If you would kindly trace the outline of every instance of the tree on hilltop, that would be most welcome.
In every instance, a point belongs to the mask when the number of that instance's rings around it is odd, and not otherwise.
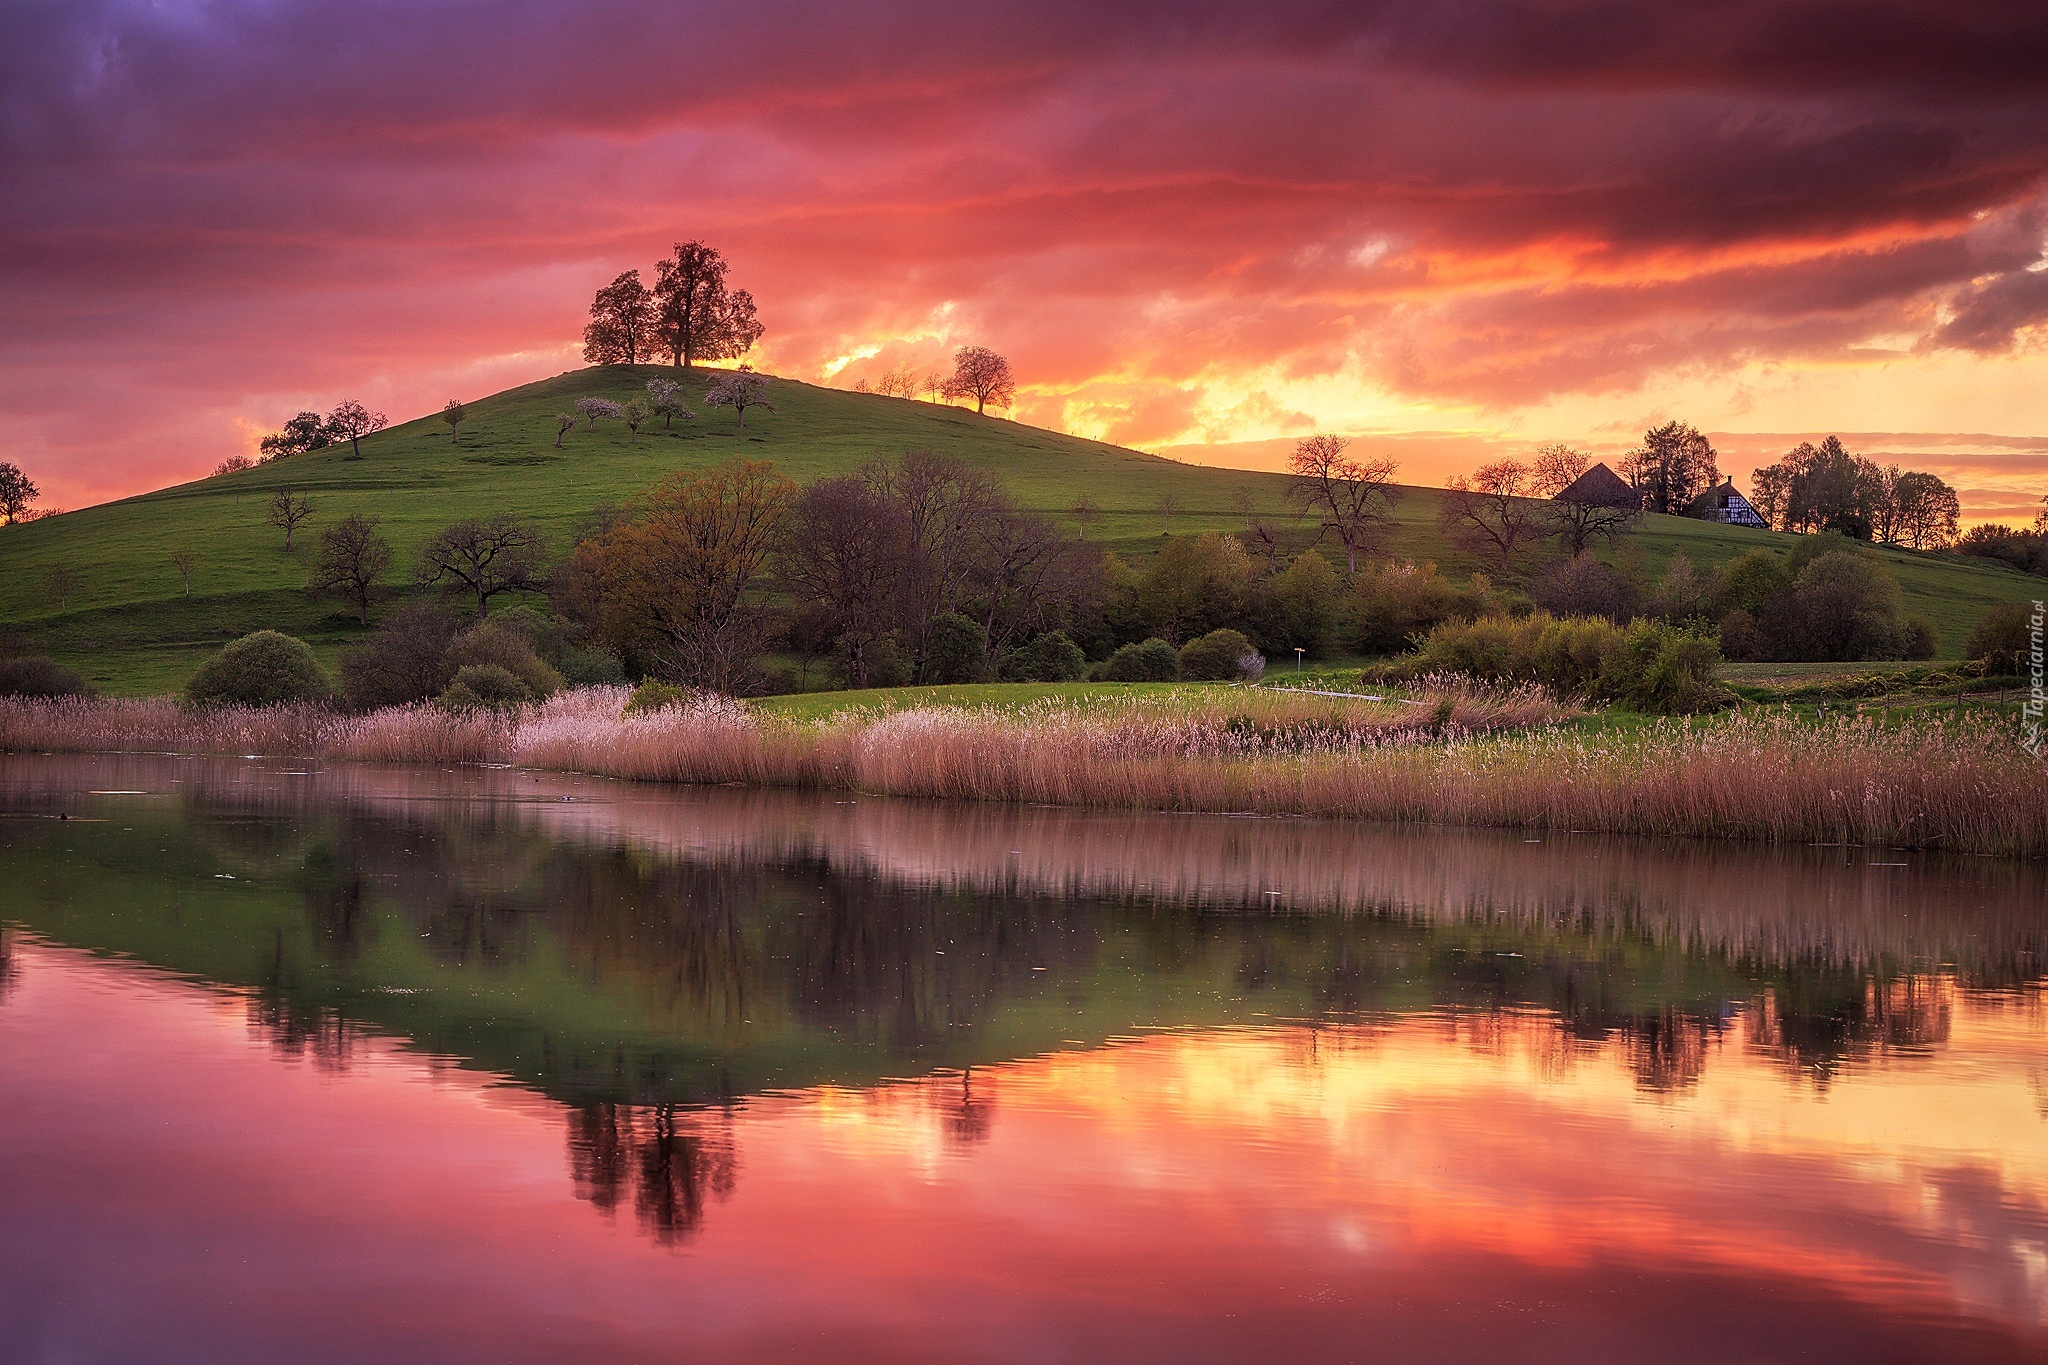
[[[1289,464],[1295,495],[1305,509],[1323,518],[1319,534],[1334,533],[1345,547],[1349,572],[1356,574],[1360,556],[1369,553],[1385,526],[1390,522],[1401,491],[1392,482],[1398,464],[1386,458],[1360,462],[1345,453],[1350,443],[1346,438],[1319,433],[1300,440],[1290,455]]]
[[[259,443],[259,451],[265,461],[292,457],[332,444],[336,438],[329,430],[326,419],[316,412],[302,411],[285,423],[280,431],[264,437]]]
[[[1006,409],[1013,403],[1016,384],[1007,359],[987,347],[975,345],[961,348],[956,352],[954,373],[942,383],[941,392],[947,398],[974,398],[978,413],[983,413],[990,403]]]
[[[658,377],[648,381],[647,388],[650,397],[651,413],[663,419],[665,429],[672,429],[672,421],[678,417],[688,420],[696,416],[681,400],[681,385],[675,381]]]
[[[13,462],[0,462],[0,515],[4,515],[7,524],[16,524],[24,520],[31,505],[40,494],[37,485]]]
[[[1563,443],[1553,443],[1538,450],[1530,474],[1530,492],[1537,497],[1556,498],[1587,472],[1591,464],[1589,456]]]
[[[384,414],[370,409],[357,400],[346,400],[329,414],[325,425],[335,441],[345,439],[350,442],[353,453],[360,454],[359,439],[383,428],[388,420]]]
[[[1706,437],[1694,427],[1674,420],[1645,433],[1643,444],[1625,458],[1621,474],[1641,496],[1643,511],[1683,515],[1699,495],[1719,483],[1716,452]]]
[[[745,354],[758,341],[764,330],[757,318],[754,300],[747,290],[727,290],[728,265],[721,253],[700,241],[675,244],[672,255],[658,264],[653,296],[655,307],[654,336],[657,344],[669,352],[675,365],[688,368],[703,360],[735,359]]]
[[[468,415],[465,405],[458,400],[450,399],[441,412],[441,418],[451,429],[451,443],[455,443],[457,436],[457,429]]]
[[[584,332],[584,359],[592,364],[635,364],[653,355],[656,335],[657,299],[642,281],[637,269],[620,274],[613,282],[597,291],[590,310],[590,320]]]
[[[1485,464],[1470,477],[1454,476],[1440,499],[1439,520],[1450,540],[1469,552],[1497,556],[1501,568],[1507,568],[1516,549],[1543,536],[1537,504],[1531,496],[1531,471],[1518,461],[1510,459]]]

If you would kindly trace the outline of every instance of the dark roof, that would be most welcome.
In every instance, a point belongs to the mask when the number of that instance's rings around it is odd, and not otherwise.
[[[1559,493],[1556,500],[1573,502],[1586,505],[1612,507],[1635,507],[1640,505],[1640,497],[1633,489],[1603,462],[1595,464],[1570,485]]]

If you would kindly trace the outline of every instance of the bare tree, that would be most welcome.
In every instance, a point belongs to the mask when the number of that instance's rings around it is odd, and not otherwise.
[[[1091,567],[1098,562],[1084,551],[1078,541],[1067,541],[1051,518],[1007,505],[998,505],[972,527],[973,541],[967,580],[967,597],[980,606],[976,614],[988,635],[992,657],[1001,657],[1013,644],[1061,624],[1078,601],[1090,595]]]
[[[451,445],[457,441],[457,429],[468,415],[465,405],[458,400],[450,399],[443,408],[441,415],[442,420],[451,428]]]
[[[800,599],[820,607],[832,626],[853,687],[869,685],[868,649],[897,625],[903,606],[906,551],[909,535],[902,508],[873,479],[856,474],[816,480],[796,496],[779,540],[781,578]]]
[[[285,531],[285,550],[290,553],[296,527],[311,517],[313,506],[310,497],[288,486],[284,486],[272,491],[267,517],[269,523]]]
[[[0,462],[0,513],[10,525],[20,523],[39,494],[39,489],[20,468],[11,462]]]
[[[172,552],[170,559],[173,566],[180,575],[183,587],[183,595],[189,597],[191,593],[191,573],[197,562],[197,558],[194,552],[188,548],[180,548]]]
[[[357,607],[360,624],[368,626],[368,609],[376,581],[390,565],[393,556],[390,544],[375,531],[379,521],[354,512],[323,533],[321,551],[309,583],[315,592],[330,592],[351,602]]]
[[[1248,549],[1253,549],[1266,559],[1268,574],[1278,574],[1278,557],[1283,528],[1275,518],[1258,507],[1252,489],[1240,488],[1234,496],[1234,502],[1244,522],[1243,538]]]
[[[1587,472],[1591,464],[1590,456],[1562,443],[1552,443],[1541,448],[1536,452],[1530,483],[1532,497],[1556,498]]]
[[[1470,552],[1495,554],[1502,568],[1507,568],[1514,551],[1544,535],[1537,514],[1538,504],[1529,497],[1530,473],[1528,467],[1513,459],[1484,464],[1472,477],[1456,476],[1440,498],[1439,520],[1452,541]]]
[[[82,587],[80,578],[68,563],[61,562],[52,566],[44,576],[45,594],[58,600],[61,611],[68,611],[68,599]]]
[[[1099,510],[1092,500],[1084,496],[1076,502],[1068,514],[1080,528],[1079,535],[1084,540],[1087,528],[1098,520],[1100,516]]]
[[[597,423],[602,418],[616,418],[622,416],[622,407],[614,401],[594,396],[586,396],[577,400],[574,406],[577,412],[588,421],[588,429],[594,431]]]
[[[1557,498],[1541,504],[1540,515],[1549,533],[1559,539],[1569,560],[1585,552],[1594,537],[1603,537],[1612,543],[1636,524],[1641,514],[1637,507],[1603,503],[1595,497]]]
[[[934,371],[926,374],[922,384],[922,389],[927,401],[937,403],[943,398],[945,390],[945,377],[938,372]]]
[[[657,301],[641,280],[638,269],[622,273],[609,285],[597,291],[590,310],[590,320],[584,332],[584,359],[591,364],[635,364],[653,354]]]
[[[348,400],[338,406],[326,418],[326,427],[335,439],[347,439],[351,443],[352,453],[360,454],[359,439],[383,428],[388,420],[384,414],[369,409],[358,400]]]
[[[1349,572],[1356,574],[1360,556],[1369,553],[1393,517],[1393,509],[1402,492],[1392,481],[1398,464],[1389,459],[1358,461],[1345,454],[1350,441],[1333,435],[1319,434],[1301,439],[1289,457],[1295,495],[1305,511],[1322,517],[1319,535],[1334,533],[1345,547]]]
[[[556,418],[558,429],[555,448],[560,449],[563,445],[563,440],[566,435],[573,427],[578,419],[577,413],[557,413]]]
[[[415,578],[425,586],[453,579],[475,597],[478,620],[486,618],[489,599],[505,592],[535,589],[545,541],[536,524],[507,512],[487,518],[472,518],[453,523],[436,534],[421,548]]]
[[[1161,518],[1163,533],[1170,531],[1173,519],[1179,508],[1179,501],[1176,495],[1170,492],[1160,494],[1154,504],[1154,509]]]
[[[943,382],[942,393],[949,398],[974,398],[979,414],[990,404],[1008,408],[1014,400],[1015,382],[1007,359],[989,348],[977,345],[964,347],[956,352],[954,372]]]
[[[703,401],[707,407],[729,407],[735,410],[738,419],[737,427],[744,430],[744,411],[750,407],[762,407],[773,413],[777,409],[766,399],[767,379],[744,366],[734,370],[724,372],[705,393]]]

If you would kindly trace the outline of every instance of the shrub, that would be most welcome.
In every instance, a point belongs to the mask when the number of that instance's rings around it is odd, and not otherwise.
[[[1004,681],[1051,682],[1081,679],[1086,668],[1086,659],[1079,647],[1062,631],[1043,633],[1023,647],[1004,656],[1000,671]]]
[[[452,682],[439,699],[443,705],[456,709],[510,709],[535,699],[535,693],[527,683],[502,666],[495,664],[465,664],[458,669]]]
[[[1836,550],[1808,559],[1794,580],[1786,618],[1778,623],[1779,653],[1814,660],[1847,661],[1901,657],[1908,642],[1899,615],[1900,590],[1890,572],[1866,553]]]
[[[445,655],[459,628],[459,616],[441,603],[421,601],[406,604],[381,623],[363,645],[343,652],[337,666],[349,705],[361,710],[408,704],[437,696],[451,683],[455,669]]]
[[[1723,699],[1715,677],[1722,657],[1715,639],[1705,632],[1647,620],[1632,621],[1605,655],[1595,689],[1596,695],[1635,711],[1663,714],[1688,714],[1713,708]]]
[[[1725,658],[1747,662],[1765,660],[1769,653],[1768,642],[1756,619],[1748,610],[1737,607],[1729,610],[1721,619],[1719,626],[1720,647]]]
[[[668,683],[653,679],[645,679],[633,692],[624,707],[624,714],[632,715],[652,713],[665,707],[694,703],[705,694],[697,689]]]
[[[862,654],[866,669],[866,686],[874,688],[903,687],[912,681],[914,673],[914,662],[892,637],[884,636],[868,642]]]
[[[1996,606],[1987,611],[1974,628],[1965,647],[1966,657],[1984,662],[1989,673],[1997,675],[2018,674],[2030,659],[2033,646],[2033,609],[2030,604],[2014,602]]]
[[[546,698],[563,689],[567,685],[560,672],[540,658],[525,635],[488,620],[457,636],[448,647],[446,661],[457,670],[457,680],[464,668],[472,666],[496,667],[518,680],[525,688],[530,699]]]
[[[1723,566],[1713,604],[1715,611],[1724,617],[1731,611],[1741,610],[1747,613],[1753,625],[1770,611],[1781,595],[1789,591],[1792,579],[1780,557],[1767,550],[1755,549]]]
[[[1411,675],[1458,673],[1493,683],[1537,683],[1562,693],[1574,693],[1644,711],[1675,714],[1707,709],[1722,700],[1716,677],[1722,654],[1712,635],[1651,620],[1637,620],[1622,628],[1601,618],[1555,618],[1541,611],[1521,620],[1492,615],[1469,623],[1447,622],[1435,629],[1404,671]]]
[[[619,659],[608,651],[598,646],[565,646],[554,660],[554,666],[568,684],[581,687],[624,684],[626,678],[625,671]]]
[[[1258,655],[1250,640],[1238,631],[1226,628],[1212,631],[1184,646],[1179,653],[1180,670],[1186,678],[1201,680],[1236,680],[1262,673],[1265,660]]]
[[[1936,653],[1937,641],[1935,629],[1932,623],[1923,617],[1912,617],[1904,621],[1902,629],[1902,657],[1908,660],[1921,661],[1934,659]]]
[[[24,656],[0,659],[0,696],[46,699],[64,697],[93,695],[93,691],[78,673],[62,666],[43,656]]]
[[[328,677],[305,641],[264,629],[231,642],[197,669],[185,688],[187,700],[200,705],[236,704],[261,705],[322,701],[332,693]]]
[[[1616,621],[1628,618],[1635,606],[1634,584],[1625,576],[1589,552],[1582,552],[1545,570],[1532,584],[1531,594],[1538,606],[1558,616],[1604,617]]]
[[[1172,682],[1180,677],[1180,654],[1165,640],[1154,637],[1141,642],[1122,646],[1097,670],[1097,676],[1104,681],[1125,682]]]
[[[1411,648],[1416,638],[1449,619],[1469,620],[1501,610],[1503,605],[1485,576],[1475,573],[1462,589],[1442,577],[1433,564],[1390,563],[1361,575],[1345,609],[1345,631],[1352,646],[1364,654],[1389,654]]]
[[[981,624],[957,613],[945,613],[934,617],[929,624],[925,650],[924,681],[935,684],[959,684],[985,682],[989,673],[989,638]]]

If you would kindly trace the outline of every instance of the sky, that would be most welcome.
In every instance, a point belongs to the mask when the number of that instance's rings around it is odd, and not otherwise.
[[[1196,460],[1275,468],[1293,438],[1327,429],[1397,456],[1417,483],[1560,439],[1611,457],[1667,417],[1707,429],[1738,478],[1799,440],[1840,431],[1853,449],[1951,478],[1971,519],[2030,517],[2048,482],[2048,11],[2037,0],[1623,3],[1618,0],[1272,0],[1247,4],[764,0],[746,5],[414,0],[9,0],[0,23],[0,449],[67,508],[200,476],[300,409],[357,397],[401,419],[580,365],[580,325],[596,288],[691,238],[720,247],[769,329],[753,361],[770,372],[846,386],[903,362],[928,371],[969,342],[1002,350],[1019,376],[1017,419]]]

